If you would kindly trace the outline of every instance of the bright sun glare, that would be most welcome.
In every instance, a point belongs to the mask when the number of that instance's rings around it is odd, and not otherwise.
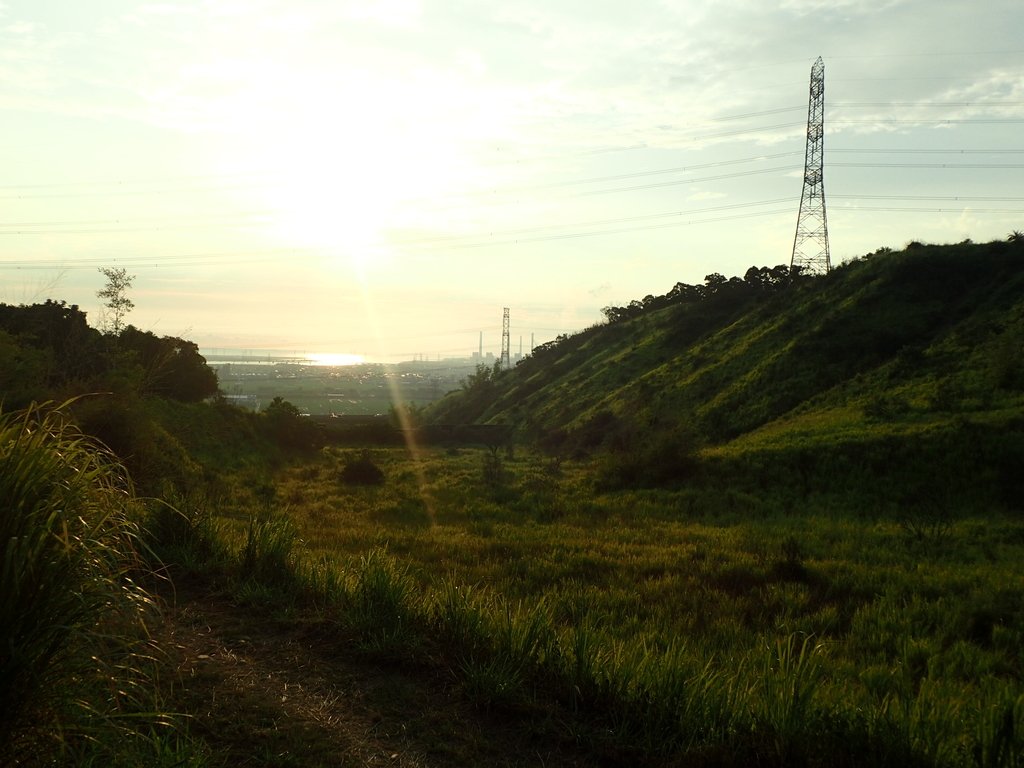
[[[361,364],[365,361],[363,355],[343,353],[310,353],[306,355],[308,362],[313,365],[329,367],[355,365]]]
[[[280,70],[253,72],[253,79],[263,84],[269,93],[246,91],[219,112],[233,129],[225,134],[224,154],[238,167],[265,170],[265,181],[255,186],[262,205],[268,209],[271,237],[285,247],[318,251],[332,267],[352,270],[361,275],[390,264],[399,253],[392,239],[398,233],[422,229],[426,215],[423,209],[461,186],[476,170],[466,162],[456,134],[461,124],[452,120],[447,107],[462,102],[460,88],[412,74],[377,76],[362,72],[336,82],[318,78],[314,70],[297,66]],[[431,229],[444,226],[444,216],[432,211],[426,220]]]
[[[322,249],[354,267],[363,268],[379,263],[385,251],[383,238],[392,215],[394,193],[387,186],[380,167],[375,167],[382,149],[351,134],[330,136],[315,133],[299,138],[288,149],[287,165],[283,164],[278,183],[270,186],[269,195],[274,214],[276,235],[294,246]]]
[[[368,98],[366,94],[324,93],[294,72],[292,79],[281,73],[275,84],[277,109],[269,112],[263,100],[238,99],[229,119],[236,126],[224,148],[224,155],[239,167],[257,170],[263,177],[253,191],[269,213],[269,235],[286,247],[321,251],[335,266],[362,269],[380,264],[386,252],[386,234],[393,221],[403,186],[396,181],[398,166],[406,162],[408,151],[396,137],[354,108],[352,102]],[[421,176],[416,164],[405,164],[405,176]]]

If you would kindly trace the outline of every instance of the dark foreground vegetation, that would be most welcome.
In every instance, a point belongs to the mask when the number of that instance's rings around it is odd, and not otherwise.
[[[0,307],[0,481],[3,547],[0,762],[19,764],[208,765],[740,765],[1018,766],[1024,761],[1024,486],[1024,254],[1018,241],[882,251],[817,279],[758,269],[605,311],[608,322],[546,346],[510,372],[482,369],[418,420],[514,425],[514,443],[421,445],[353,444],[322,432],[282,399],[257,416],[216,401],[197,353],[180,340],[93,333],[73,306]],[[73,332],[95,344],[88,360],[60,342]]]

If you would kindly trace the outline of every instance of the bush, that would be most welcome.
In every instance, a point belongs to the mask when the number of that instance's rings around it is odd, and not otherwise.
[[[609,490],[644,487],[676,486],[693,477],[697,470],[696,441],[692,435],[684,433],[663,433],[642,444],[625,445],[604,454],[599,460],[596,475],[596,485],[599,490]]]
[[[356,458],[348,458],[340,474],[342,482],[348,485],[383,485],[385,481],[385,474],[372,459],[368,451],[364,451]]]
[[[190,457],[182,444],[153,417],[145,401],[138,397],[112,395],[100,397],[83,398],[75,403],[74,411],[83,431],[95,438],[111,451],[128,471],[135,486],[141,494],[154,494],[169,482],[180,489],[195,487],[201,474],[200,468]]]

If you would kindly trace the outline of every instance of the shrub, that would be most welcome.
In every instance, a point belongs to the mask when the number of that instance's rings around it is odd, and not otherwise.
[[[634,442],[609,451],[599,459],[596,475],[596,483],[599,490],[609,490],[629,488],[675,486],[693,477],[697,470],[696,441],[693,435],[685,433],[662,433],[640,444]]]
[[[783,580],[802,581],[807,578],[808,572],[804,562],[804,549],[799,540],[794,535],[789,535],[782,542],[779,549],[779,555],[772,567],[772,571],[775,576]]]
[[[372,459],[368,451],[364,451],[356,458],[349,458],[345,463],[340,475],[342,482],[348,485],[383,485],[385,481],[385,475],[383,471]]]
[[[98,440],[116,456],[118,461],[128,472],[139,494],[155,494],[159,488],[170,483],[182,489],[195,487],[202,472],[180,442],[153,417],[145,401],[138,397],[112,395],[108,396],[83,398],[75,402],[74,415],[84,432]]]

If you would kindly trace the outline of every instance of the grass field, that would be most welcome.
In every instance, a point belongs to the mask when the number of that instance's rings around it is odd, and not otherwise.
[[[1017,765],[1024,755],[1024,687],[1020,652],[1024,645],[1024,523],[1017,515],[941,510],[930,516],[819,495],[802,506],[772,498],[709,488],[597,493],[589,466],[522,453],[512,459],[479,449],[428,450],[415,462],[405,449],[352,450],[329,447],[314,459],[284,468],[273,480],[236,477],[233,514],[240,539],[246,536],[246,509],[285,510],[309,569],[328,562],[347,582],[350,602],[365,588],[368,570],[377,574],[372,613],[391,600],[408,625],[428,626],[468,691],[488,706],[548,696],[599,718],[611,740],[652,754],[675,749],[694,756],[743,743],[770,762],[836,764]],[[342,482],[343,468],[366,457],[384,471],[384,484],[360,486]],[[819,750],[847,750],[828,759]],[[495,653],[502,646],[514,661]],[[492,650],[479,652],[484,637]]]

